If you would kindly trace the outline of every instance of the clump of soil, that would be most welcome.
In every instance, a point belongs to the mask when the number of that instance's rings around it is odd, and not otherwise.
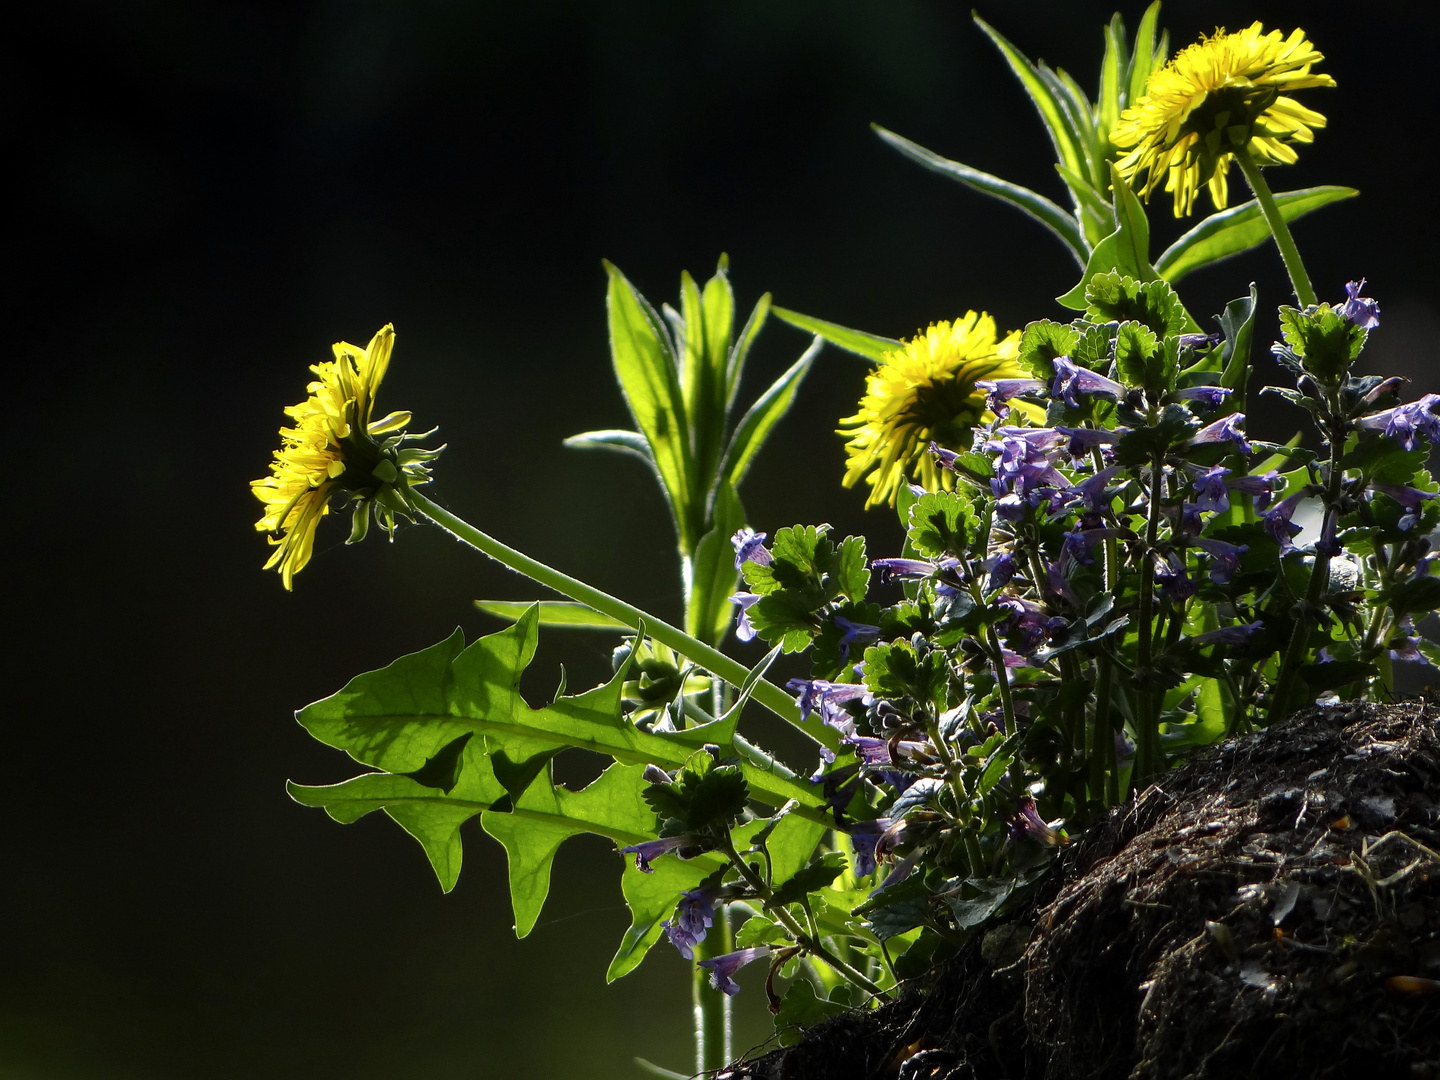
[[[1416,702],[1393,706],[1318,709],[1252,736],[1228,741],[1176,770],[1092,828],[1067,851],[1030,909],[971,945],[915,993],[871,1013],[840,1016],[813,1030],[800,1043],[731,1069],[731,1080],[859,1080],[1068,1080],[1077,1078],[1300,1077],[1440,1079],[1440,736],[1435,707]]]

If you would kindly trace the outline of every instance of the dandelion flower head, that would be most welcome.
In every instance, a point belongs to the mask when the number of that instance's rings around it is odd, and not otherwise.
[[[986,392],[975,385],[977,381],[1026,376],[1017,361],[1020,336],[1018,330],[999,340],[992,316],[971,311],[958,320],[934,323],[924,332],[886,355],[867,379],[867,389],[856,414],[841,420],[838,433],[846,437],[847,471],[843,482],[848,488],[864,477],[871,487],[867,507],[894,502],[899,489],[914,474],[927,490],[951,489],[953,475],[937,467],[927,448],[933,440],[943,446],[969,449],[971,429],[994,415],[986,410]]]
[[[1118,171],[1146,197],[1164,180],[1166,191],[1173,193],[1175,217],[1190,215],[1201,184],[1207,185],[1217,210],[1228,204],[1228,173],[1236,150],[1247,146],[1257,164],[1291,164],[1298,158],[1290,143],[1311,143],[1314,129],[1326,126],[1325,117],[1286,96],[1293,90],[1336,85],[1330,76],[1311,72],[1311,66],[1324,58],[1298,29],[1285,38],[1277,29],[1265,34],[1259,21],[1234,34],[1222,30],[1180,51],[1169,63],[1150,74],[1143,97],[1124,111],[1111,136],[1114,146],[1126,152],[1117,162]]]
[[[375,398],[390,362],[395,330],[389,324],[376,333],[365,349],[341,341],[333,346],[334,359],[310,367],[316,378],[306,386],[309,396],[303,403],[284,409],[292,424],[280,430],[282,445],[275,453],[268,475],[251,483],[252,490],[265,509],[255,528],[266,533],[274,549],[264,568],[278,568],[286,588],[291,589],[294,575],[310,561],[320,520],[329,513],[332,498],[343,493],[358,501],[351,541],[362,538],[372,509],[393,528],[393,513],[406,511],[401,490],[409,483],[422,482],[427,477],[422,463],[434,457],[436,452],[396,449],[406,436],[376,439],[404,427],[412,418],[408,412],[391,414],[378,421],[372,421]]]

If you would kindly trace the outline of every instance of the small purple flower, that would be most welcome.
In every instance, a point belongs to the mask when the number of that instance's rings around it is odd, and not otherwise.
[[[735,632],[736,639],[742,642],[752,641],[757,636],[757,632],[751,623],[748,614],[748,609],[761,599],[761,595],[747,592],[738,592],[729,598],[731,603],[735,604],[738,608],[737,621]]]
[[[989,588],[993,590],[1002,588],[1009,584],[1014,577],[1017,571],[1015,556],[1013,551],[1005,550],[995,557],[989,568]]]
[[[763,532],[757,533],[747,527],[736,532],[731,540],[736,552],[735,566],[738,571],[746,561],[753,561],[762,566],[768,566],[774,560],[769,550],[763,546],[768,534]]]
[[[881,632],[878,626],[853,622],[843,616],[833,615],[832,623],[844,632],[839,644],[842,663],[848,660],[851,645],[858,643],[863,645],[876,641],[880,636]]]
[[[1316,554],[1332,558],[1339,555],[1344,547],[1338,539],[1337,533],[1338,515],[1332,513],[1325,516],[1320,537],[1313,543],[1313,549]]]
[[[1230,478],[1227,482],[1229,488],[1233,491],[1253,497],[1253,506],[1256,512],[1263,512],[1269,507],[1276,489],[1284,484],[1284,478],[1278,471],[1272,469],[1262,476],[1250,475]]]
[[[1251,452],[1251,447],[1245,436],[1242,426],[1245,420],[1245,413],[1233,413],[1204,427],[1193,436],[1187,446],[1192,447],[1225,442],[1233,442],[1238,453],[1247,454]]]
[[[986,408],[998,417],[1002,419],[1008,416],[1010,409],[1006,403],[1009,399],[1023,394],[1040,392],[1046,384],[1039,380],[1028,378],[1017,379],[977,380],[974,385],[978,389],[986,392]]]
[[[1203,385],[1177,390],[1177,395],[1181,400],[1195,401],[1208,410],[1216,409],[1222,405],[1225,398],[1233,392],[1230,388],[1211,385]]]
[[[1218,584],[1224,584],[1229,582],[1238,568],[1241,555],[1250,549],[1245,545],[1234,545],[1214,539],[1199,537],[1192,542],[1208,554],[1211,560],[1209,574],[1212,581]]]
[[[677,911],[676,923],[682,928],[694,935],[697,941],[704,939],[707,929],[713,925],[714,912],[713,901],[717,894],[715,890],[693,889],[683,891]]]
[[[1086,368],[1075,365],[1069,357],[1061,356],[1051,361],[1056,374],[1050,390],[1052,398],[1062,398],[1069,408],[1080,408],[1079,394],[1104,396],[1116,400],[1123,399],[1127,389],[1120,384]]]
[[[1390,659],[1429,664],[1429,660],[1419,649],[1420,638],[1416,635],[1412,619],[1408,615],[1396,625],[1388,644]]]
[[[1230,469],[1219,465],[1205,470],[1193,465],[1188,467],[1197,477],[1191,488],[1200,494],[1195,504],[1203,511],[1222,513],[1228,511],[1230,505],[1229,492],[1226,479],[1231,473]]]
[[[1026,837],[1037,840],[1050,846],[1056,846],[1065,842],[1064,838],[1039,815],[1033,798],[1027,796],[1020,800],[1015,816],[1009,820],[1010,839],[1017,841]]]
[[[1059,597],[1076,608],[1081,608],[1081,601],[1070,585],[1068,580],[1061,568],[1061,560],[1046,565],[1046,587],[1051,594]]]
[[[1202,509],[1197,503],[1182,503],[1178,508],[1178,520],[1176,528],[1177,533],[1188,536],[1194,536],[1199,534],[1203,527],[1201,516]]]
[[[1120,438],[1129,433],[1129,428],[1119,428],[1112,430],[1096,428],[1080,428],[1058,427],[1054,429],[1069,438],[1067,450],[1073,460],[1078,460],[1087,456],[1097,447],[1112,445],[1119,442]]]
[[[1398,392],[1399,387],[1405,383],[1409,382],[1409,379],[1402,376],[1393,376],[1383,380],[1368,392],[1361,401],[1367,404],[1371,404],[1387,394]]]
[[[937,568],[935,563],[925,560],[902,558],[880,558],[869,561],[871,568],[877,571],[881,584],[887,584],[896,579],[910,581],[927,579],[933,576]]]
[[[619,849],[621,854],[634,854],[636,868],[645,874],[654,873],[651,862],[655,859],[678,848],[684,842],[684,838],[676,836],[649,841]]]
[[[1363,277],[1359,282],[1348,282],[1345,287],[1347,299],[1339,310],[1342,316],[1363,329],[1369,330],[1378,327],[1380,310],[1378,302],[1373,299],[1358,295],[1366,283]]]
[[[1185,559],[1172,550],[1157,566],[1154,580],[1160,588],[1160,595],[1166,599],[1183,600],[1195,594],[1197,588],[1186,572]]]
[[[875,872],[877,865],[875,850],[876,844],[880,837],[891,825],[890,819],[882,817],[871,821],[857,822],[842,828],[850,836],[854,859],[854,871],[857,877],[865,877]]]
[[[863,684],[837,683],[820,680],[805,680],[796,678],[787,682],[786,689],[799,693],[799,704],[802,722],[817,708],[820,712],[822,721],[844,733],[849,732],[840,725],[849,720],[849,714],[841,707],[845,702],[866,697],[868,691]]]
[[[1437,497],[1436,493],[1423,491],[1406,486],[1374,482],[1370,485],[1372,490],[1385,495],[1401,505],[1406,511],[1397,524],[1400,530],[1408,531],[1418,522],[1423,502]]]
[[[1218,645],[1228,647],[1237,647],[1245,645],[1253,634],[1264,626],[1259,620],[1248,624],[1226,627],[1194,636],[1188,639],[1191,645]]]
[[[1091,551],[1090,539],[1085,530],[1077,529],[1063,533],[1063,553],[1068,554],[1080,565],[1091,565],[1096,561]]]
[[[927,450],[934,458],[937,466],[956,472],[955,463],[959,455],[952,451],[943,448],[933,441],[928,446]],[[923,489],[915,489],[912,485],[912,490],[917,496],[925,493]]]
[[[1263,515],[1263,524],[1265,529],[1280,545],[1282,552],[1293,548],[1292,538],[1301,531],[1300,526],[1293,524],[1292,518],[1300,502],[1312,494],[1308,486],[1284,499]]]
[[[1195,349],[1212,346],[1219,343],[1221,335],[1217,333],[1185,333],[1179,336],[1179,346]]]
[[[1078,497],[1085,509],[1091,513],[1101,513],[1108,507],[1108,501],[1104,497],[1107,485],[1120,471],[1120,466],[1111,466],[1091,476],[1070,488],[1065,494]]]
[[[701,939],[667,920],[661,924],[671,943],[685,960],[694,960],[694,948]]]
[[[1440,395],[1431,393],[1425,395],[1417,401],[1359,418],[1355,423],[1361,428],[1373,430],[1380,429],[1384,435],[1396,439],[1405,451],[1414,450],[1417,445],[1417,435],[1423,434],[1431,443],[1440,442],[1440,419],[1432,410],[1433,406],[1440,403]]]
[[[753,961],[771,955],[772,949],[768,946],[759,946],[726,954],[710,959],[705,959],[698,962],[699,967],[710,968],[711,986],[732,997],[738,993],[740,988],[731,978],[736,971]]]
[[[670,774],[656,765],[651,763],[647,764],[642,774],[643,779],[652,784],[668,784],[672,782],[672,778]]]

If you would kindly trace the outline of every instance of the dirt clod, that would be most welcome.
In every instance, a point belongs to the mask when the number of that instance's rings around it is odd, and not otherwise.
[[[1014,915],[1011,932],[984,935],[905,998],[871,1013],[842,1015],[816,1028],[801,1042],[734,1068],[734,1080],[860,1080],[1037,1080],[1292,1077],[1440,1077],[1440,728],[1433,706],[1417,701],[1394,706],[1317,709],[1258,734],[1228,741],[1177,769],[1090,829],[1070,848],[1031,907]]]

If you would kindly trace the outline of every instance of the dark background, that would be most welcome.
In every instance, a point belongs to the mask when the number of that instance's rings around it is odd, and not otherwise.
[[[670,618],[679,612],[672,539],[661,501],[632,462],[563,450],[565,434],[628,423],[608,368],[600,257],[612,258],[655,303],[674,298],[681,267],[703,276],[727,250],[742,312],[766,289],[785,305],[894,337],[975,306],[1010,328],[1047,315],[1079,275],[1057,242],[1024,218],[906,162],[869,133],[870,121],[1062,199],[1039,120],[962,4],[937,2],[306,3],[56,3],[7,34],[0,71],[9,163],[7,469],[4,825],[0,837],[0,1078],[632,1076],[636,1052],[675,1067],[689,1061],[686,967],[667,949],[609,989],[602,973],[624,926],[616,855],[594,837],[566,844],[543,921],[528,941],[513,939],[501,850],[474,828],[459,888],[442,897],[416,843],[378,815],[345,829],[287,800],[282,781],[333,782],[357,770],[293,724],[291,710],[461,625],[472,635],[498,628],[469,606],[476,596],[534,597],[528,584],[425,527],[343,551],[344,519],[332,518],[293,596],[269,573],[247,482],[265,471],[283,406],[301,399],[308,364],[394,320],[399,343],[380,409],[408,408],[449,443],[434,491],[457,512],[509,542]],[[1162,16],[1181,45],[1218,24],[1304,25],[1341,87],[1303,95],[1331,121],[1296,167],[1271,171],[1277,190],[1334,181],[1365,192],[1297,226],[1321,297],[1366,274],[1386,314],[1368,357],[1437,391],[1434,178],[1418,161],[1431,147],[1432,76],[1409,43],[1433,41],[1434,11],[1417,24],[1408,5],[1172,3]],[[861,515],[862,493],[838,488],[844,454],[832,428],[862,392],[863,363],[827,352],[745,490],[756,528],[827,520],[893,551],[898,535],[889,514]],[[1108,3],[991,4],[984,13],[1020,47],[1094,84]],[[1267,313],[1288,293],[1278,258],[1268,248],[1186,281],[1190,309],[1210,313],[1257,281]],[[536,697],[553,688],[563,660],[575,689],[604,677],[608,642],[546,635],[530,681]],[[804,335],[772,323],[752,363],[747,401],[806,345]],[[741,997],[741,1047],[765,1037],[763,998],[753,977]],[[1179,235],[1160,196],[1155,251]],[[1251,425],[1279,434],[1294,420],[1272,409]]]

